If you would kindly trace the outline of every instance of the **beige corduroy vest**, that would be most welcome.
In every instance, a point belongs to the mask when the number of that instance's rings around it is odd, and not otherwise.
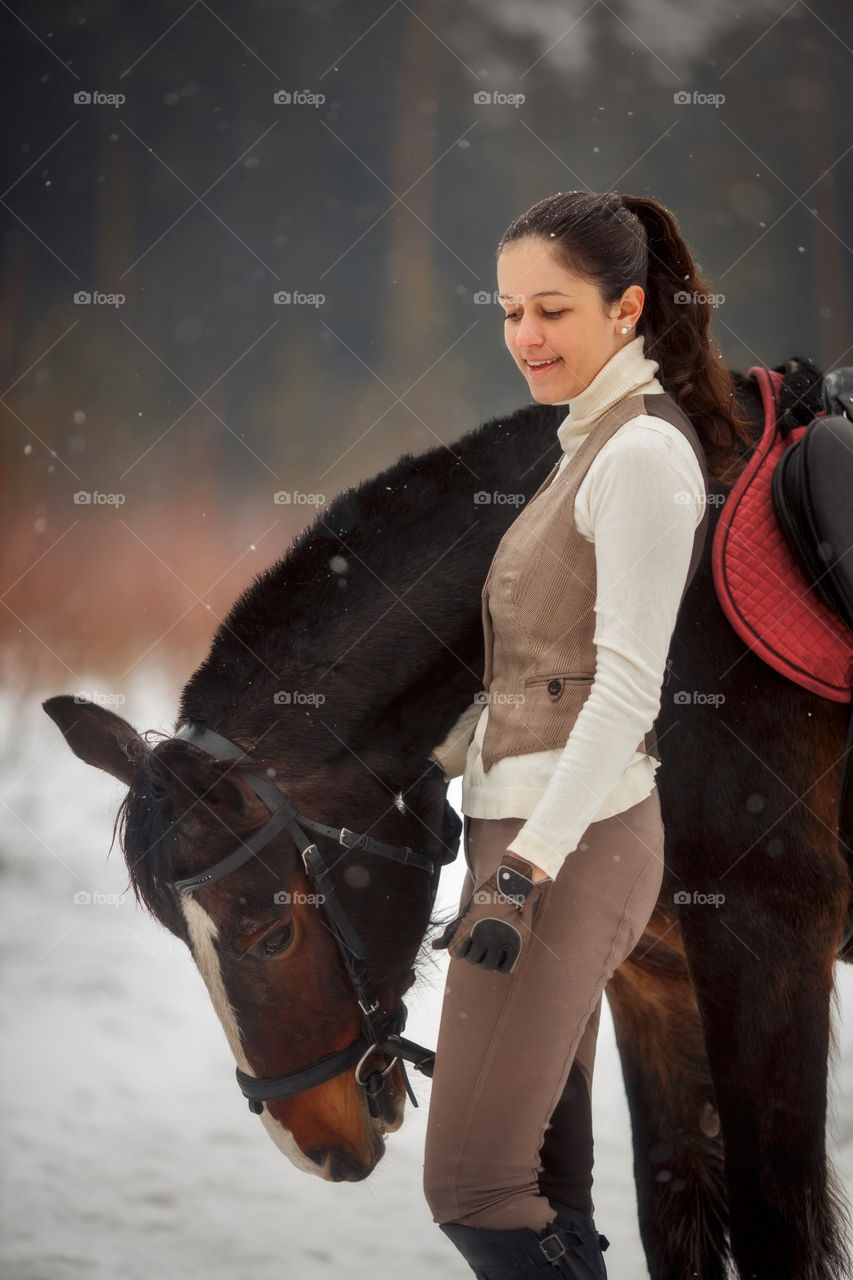
[[[501,539],[482,590],[482,614],[485,646],[484,697],[489,707],[481,755],[484,772],[501,758],[563,747],[592,686],[596,667],[595,630],[596,571],[594,546],[575,528],[574,503],[580,485],[599,450],[626,421],[641,413],[661,417],[681,431],[695,450],[708,496],[708,469],[701,443],[688,418],[667,393],[628,396],[602,415],[555,480],[559,461]],[[701,557],[708,524],[708,503],[697,527],[682,601]],[[660,760],[653,726],[637,748]]]

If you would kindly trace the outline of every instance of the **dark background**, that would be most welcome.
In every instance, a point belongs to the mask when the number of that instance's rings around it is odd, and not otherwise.
[[[719,303],[715,336],[730,366],[741,370],[803,354],[826,369],[851,362],[851,25],[846,4],[661,2],[495,3],[490,0],[372,3],[114,4],[4,5],[0,10],[4,64],[2,218],[2,473],[4,482],[0,640],[8,678],[57,679],[70,690],[93,668],[119,682],[153,661],[190,674],[220,616],[255,573],[278,556],[318,507],[272,500],[283,489],[327,498],[412,452],[451,442],[478,423],[527,401],[526,388],[504,348],[501,309],[474,301],[478,291],[493,291],[495,244],[513,217],[550,192],[575,188],[652,195],[672,209]],[[75,504],[80,490],[122,495],[122,504]],[[75,293],[124,294],[122,305],[75,303]],[[521,105],[476,102],[476,93],[524,94]],[[324,295],[321,304],[274,302],[280,293]],[[722,103],[677,102],[675,94],[724,94]],[[325,99],[276,103],[274,94],[301,91]],[[74,100],[95,93],[125,95],[120,105]]]

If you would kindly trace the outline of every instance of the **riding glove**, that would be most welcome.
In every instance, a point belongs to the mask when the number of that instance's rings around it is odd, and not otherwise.
[[[432,944],[433,949],[447,948],[451,957],[464,959],[485,969],[511,973],[521,952],[524,938],[529,936],[544,888],[551,882],[550,878],[534,882],[532,864],[507,851],[495,872],[483,884],[477,885],[465,906]]]

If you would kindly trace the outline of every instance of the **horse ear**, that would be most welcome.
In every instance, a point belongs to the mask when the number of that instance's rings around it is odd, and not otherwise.
[[[113,712],[84,698],[70,695],[57,695],[42,702],[43,709],[57,725],[74,754],[85,762],[107,772],[119,780],[129,785],[139,762],[151,749],[130,723]]]
[[[172,741],[160,744],[151,759],[151,768],[180,811],[199,802],[220,817],[227,815],[243,823],[257,825],[268,820],[270,813],[253,789],[232,767],[227,777],[222,772],[229,762],[213,764],[191,744],[181,741]]]

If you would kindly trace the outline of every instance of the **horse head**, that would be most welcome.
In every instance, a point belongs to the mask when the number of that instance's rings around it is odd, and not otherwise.
[[[276,1145],[300,1168],[332,1181],[365,1179],[384,1153],[384,1135],[402,1124],[407,1083],[399,1058],[365,1041],[359,1003],[333,922],[299,852],[304,842],[323,854],[331,892],[345,915],[344,927],[363,948],[364,971],[378,1007],[372,1015],[401,1030],[405,1020],[404,993],[415,980],[415,960],[430,920],[440,850],[447,861],[445,783],[430,769],[408,789],[409,801],[391,794],[364,760],[344,749],[330,769],[305,772],[242,740],[232,745],[246,750],[250,762],[218,759],[179,735],[151,745],[130,723],[103,707],[63,694],[42,704],[77,756],[128,785],[117,820],[131,884],[138,900],[189,949],[205,983],[248,1092],[255,1081],[296,1076],[295,1091],[252,1105]],[[227,873],[187,890],[177,886],[201,877],[270,824],[271,810],[251,781],[261,773],[309,827],[313,814],[329,827],[368,833],[366,847],[349,848],[321,833],[304,840],[285,826]],[[384,847],[431,850],[431,872],[368,851],[371,841]],[[370,1060],[361,1073],[351,1067],[366,1055]]]

